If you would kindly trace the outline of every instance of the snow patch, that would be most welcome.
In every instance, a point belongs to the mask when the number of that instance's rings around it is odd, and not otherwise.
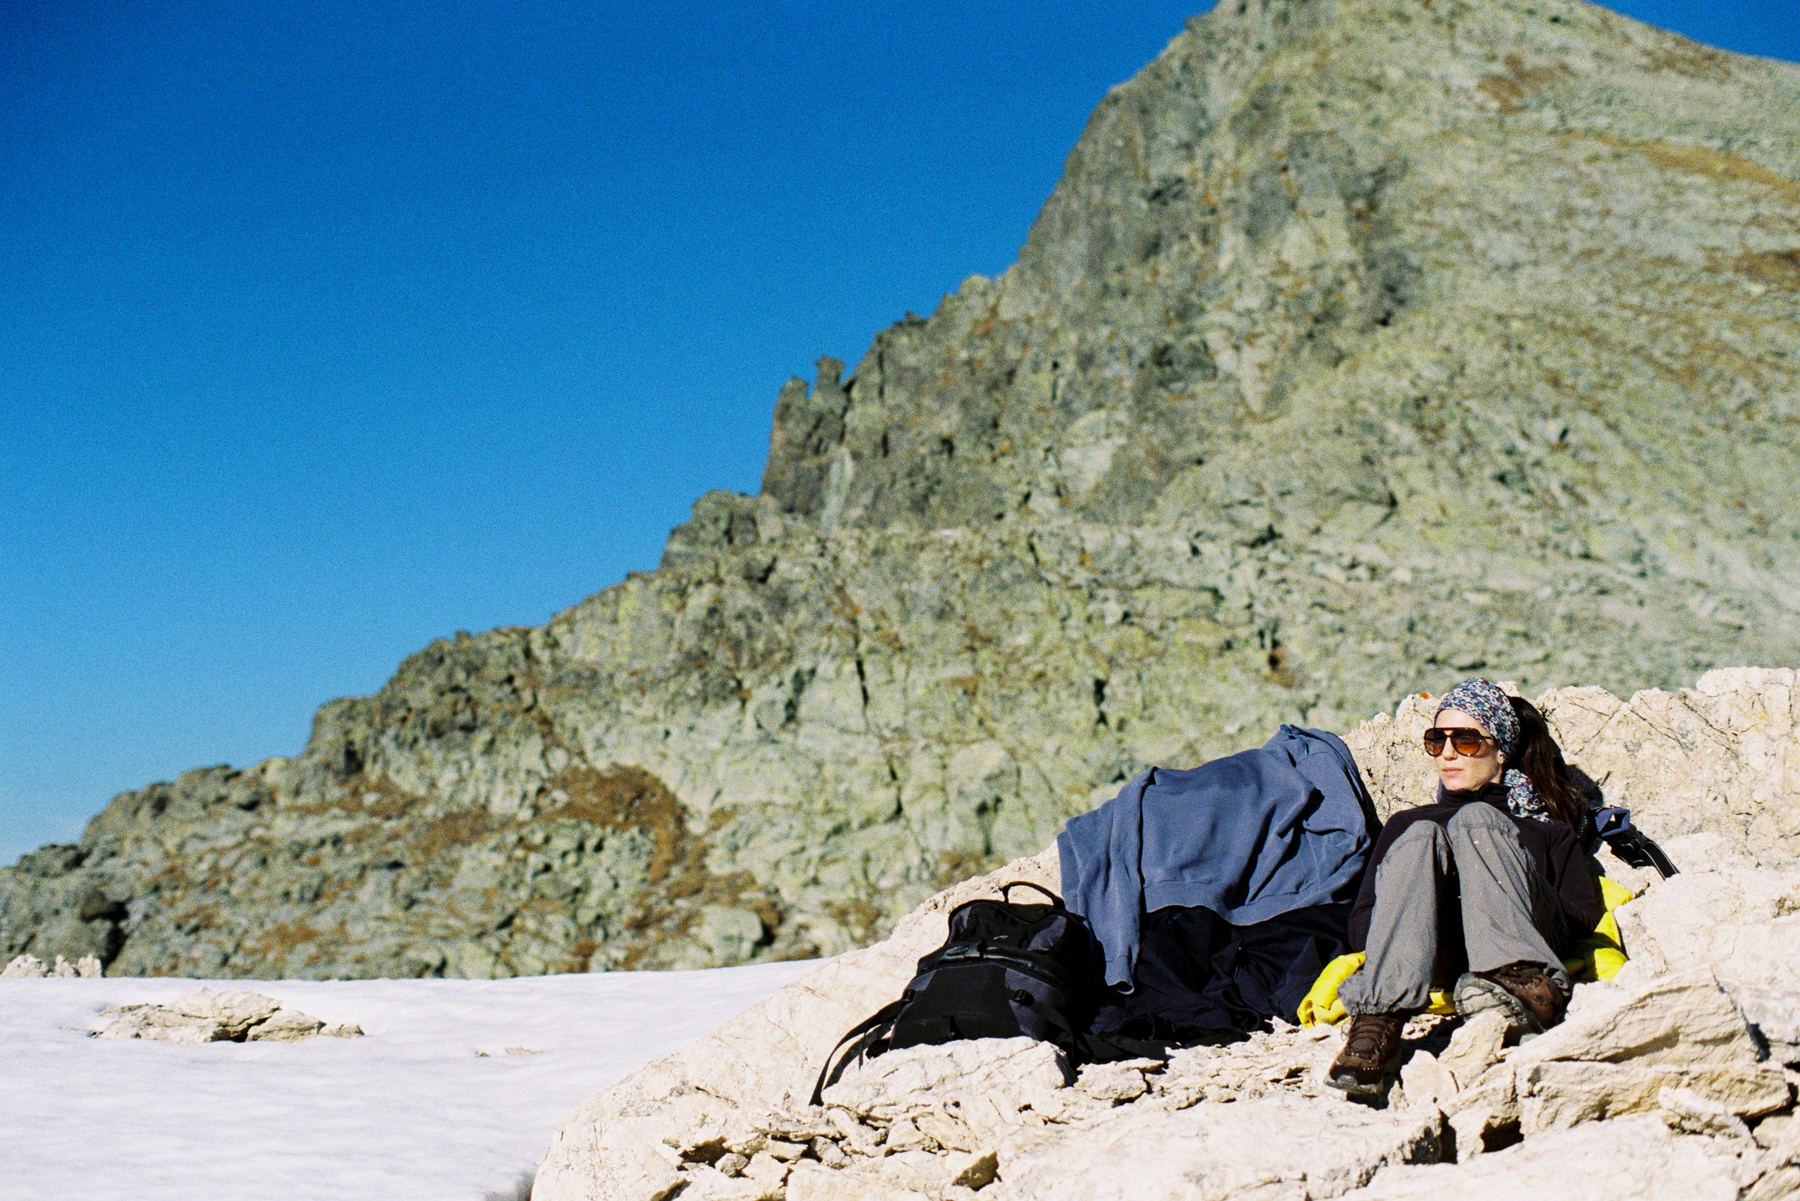
[[[380,1197],[387,1201],[479,1201],[492,1192],[510,1197],[519,1179],[532,1171],[557,1126],[579,1102],[654,1059],[665,1056],[819,964],[815,960],[701,971],[568,975],[501,980],[255,981],[254,989],[327,1022],[360,1024],[365,1039],[189,1044],[89,1038],[105,1022],[100,1011],[127,1004],[171,1002],[200,986],[244,988],[246,981],[50,978],[9,981],[0,988],[0,1120],[8,1149],[0,1199],[79,1197],[92,1201],[288,1201]]]

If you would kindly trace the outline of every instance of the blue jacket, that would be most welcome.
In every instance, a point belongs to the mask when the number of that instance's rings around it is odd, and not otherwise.
[[[1127,783],[1113,800],[1068,821],[1057,839],[1066,907],[1085,917],[1104,950],[1106,983],[1130,991],[1138,949],[1140,916],[1171,906],[1205,906],[1233,925],[1250,925],[1298,908],[1352,900],[1380,824],[1353,757],[1342,739],[1328,732],[1285,725],[1260,749],[1248,750],[1186,770],[1149,769]]]

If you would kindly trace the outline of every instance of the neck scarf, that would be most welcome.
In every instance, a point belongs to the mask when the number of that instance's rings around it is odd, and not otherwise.
[[[1455,710],[1469,714],[1495,739],[1501,755],[1511,758],[1520,734],[1519,720],[1507,696],[1489,680],[1477,677],[1463,681],[1448,691],[1440,700],[1437,712]],[[1516,768],[1508,767],[1500,779],[1507,788],[1507,807],[1515,816],[1543,821],[1552,820],[1547,808],[1526,775]]]

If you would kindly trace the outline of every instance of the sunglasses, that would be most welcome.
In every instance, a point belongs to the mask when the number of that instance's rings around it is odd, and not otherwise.
[[[1484,744],[1497,743],[1495,739],[1476,730],[1463,727],[1449,728],[1434,727],[1423,731],[1422,744],[1427,754],[1434,758],[1442,754],[1448,742],[1459,756],[1474,757],[1480,755]]]

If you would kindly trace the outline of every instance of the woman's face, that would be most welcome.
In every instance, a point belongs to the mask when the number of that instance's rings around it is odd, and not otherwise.
[[[1445,709],[1436,714],[1435,725],[1444,729],[1467,728],[1481,732],[1485,737],[1478,755],[1464,756],[1457,753],[1452,740],[1448,740],[1435,761],[1441,781],[1447,790],[1470,791],[1479,789],[1498,778],[1503,772],[1504,762],[1496,744],[1483,726],[1472,716],[1459,710]]]

